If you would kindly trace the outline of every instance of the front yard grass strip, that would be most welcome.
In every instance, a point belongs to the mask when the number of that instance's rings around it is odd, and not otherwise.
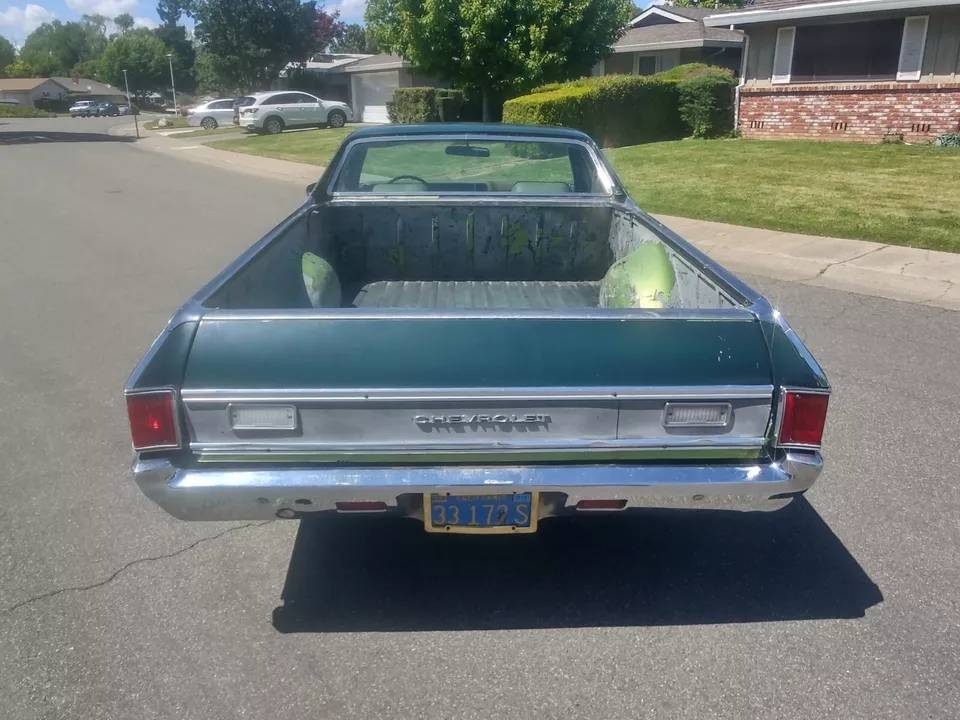
[[[617,148],[606,151],[631,196],[648,212],[807,234],[859,239],[960,253],[960,149],[931,146],[837,142],[720,140],[681,140]],[[287,133],[211,142],[210,147],[325,166],[351,128]]]

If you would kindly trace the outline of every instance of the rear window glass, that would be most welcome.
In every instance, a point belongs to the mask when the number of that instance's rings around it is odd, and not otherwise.
[[[553,141],[524,141],[458,138],[446,140],[388,140],[354,144],[348,151],[334,186],[334,192],[389,194],[407,194],[449,192],[510,192],[545,195],[577,193],[592,194],[608,192],[599,178],[597,165],[588,150],[581,144]]]

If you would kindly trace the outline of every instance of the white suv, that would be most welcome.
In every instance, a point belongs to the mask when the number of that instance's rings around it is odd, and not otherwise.
[[[237,122],[249,130],[277,134],[289,127],[327,125],[333,127],[342,127],[347,121],[352,120],[352,110],[347,104],[336,101],[327,101],[302,92],[281,91],[277,92],[258,93],[243,99],[249,103],[240,105]]]

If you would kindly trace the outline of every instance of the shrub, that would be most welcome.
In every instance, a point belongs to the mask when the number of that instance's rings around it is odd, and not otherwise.
[[[734,81],[733,76],[711,75],[701,75],[677,83],[679,115],[693,137],[698,138],[716,137],[729,134],[733,131]]]
[[[960,147],[960,133],[948,133],[939,135],[933,143],[938,146],[949,147]]]
[[[463,103],[463,93],[458,90],[427,87],[413,87],[409,88],[399,88],[394,92],[393,99],[387,103],[387,111],[391,122],[403,124],[422,123],[457,120]]]
[[[11,106],[0,103],[0,117],[31,118],[42,118],[57,117],[54,113],[49,112],[30,107]]]
[[[731,133],[733,128],[733,90],[736,81],[730,70],[701,64],[687,64],[653,76],[617,75],[583,78],[565,83],[553,83],[541,86],[530,94],[509,100],[504,107],[504,122],[523,124],[562,125],[584,130],[603,146],[613,147],[687,136],[710,137]]]
[[[559,125],[577,128],[589,134],[603,146],[613,147],[674,138],[682,136],[678,113],[676,84],[653,77],[613,75],[545,86],[545,91],[512,99],[504,105],[504,122],[523,124]]]

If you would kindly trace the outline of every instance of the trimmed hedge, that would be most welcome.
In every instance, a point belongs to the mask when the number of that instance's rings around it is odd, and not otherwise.
[[[578,79],[567,83],[555,83],[539,87],[531,94],[512,99],[505,104],[503,120],[508,123],[570,126],[583,130],[605,147],[616,147],[660,140],[675,139],[685,136],[708,137],[729,134],[733,128],[733,89],[736,82],[730,71],[698,64],[676,67],[668,72],[650,76],[613,75]]]
[[[392,100],[387,102],[387,112],[392,123],[410,124],[458,120],[464,102],[463,93],[459,90],[428,87],[409,87],[395,90]]]
[[[46,111],[30,107],[13,106],[4,104],[0,104],[0,117],[29,118],[49,118],[56,117],[56,114]]]

